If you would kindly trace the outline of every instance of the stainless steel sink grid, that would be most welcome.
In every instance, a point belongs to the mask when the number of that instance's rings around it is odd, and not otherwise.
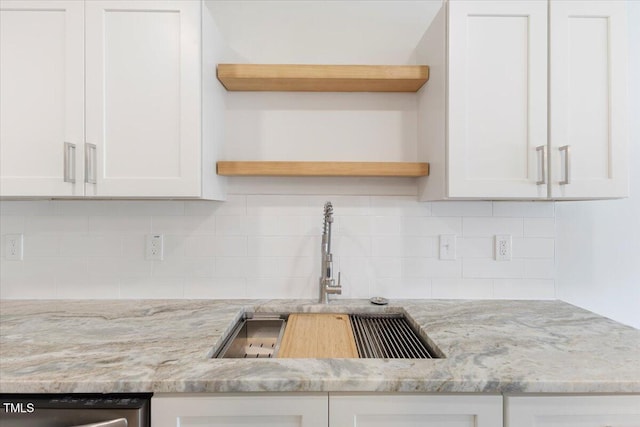
[[[437,352],[430,348],[412,328],[404,316],[400,314],[351,314],[350,318],[358,352],[360,358],[392,358],[425,359],[440,358]]]
[[[214,357],[217,358],[275,358],[277,354],[286,323],[286,316],[280,315],[255,315],[247,314],[236,326],[227,339],[224,344]]]

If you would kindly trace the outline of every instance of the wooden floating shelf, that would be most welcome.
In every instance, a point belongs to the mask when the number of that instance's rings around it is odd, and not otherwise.
[[[411,66],[346,65],[291,65],[269,64],[217,64],[217,77],[228,91],[300,91],[323,92],[416,92],[426,83],[429,77],[429,67],[425,65]]]
[[[328,177],[332,176],[353,177],[414,177],[429,176],[429,163],[397,162],[308,162],[286,161],[219,161],[217,165],[217,175],[234,176],[303,176]]]

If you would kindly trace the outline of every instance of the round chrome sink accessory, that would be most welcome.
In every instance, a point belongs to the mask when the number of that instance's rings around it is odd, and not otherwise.
[[[388,300],[388,299],[381,297],[372,297],[370,300],[371,303],[377,305],[387,305],[389,301]]]

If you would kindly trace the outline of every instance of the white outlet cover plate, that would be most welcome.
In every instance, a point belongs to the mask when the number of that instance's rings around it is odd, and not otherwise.
[[[5,257],[7,260],[22,261],[23,259],[23,234],[8,234],[4,236],[5,242]]]
[[[439,260],[456,260],[456,235],[440,235],[439,244]]]
[[[163,260],[163,235],[159,234],[146,235],[146,249],[145,258],[148,260]]]
[[[510,261],[512,258],[512,235],[495,235],[495,261]]]

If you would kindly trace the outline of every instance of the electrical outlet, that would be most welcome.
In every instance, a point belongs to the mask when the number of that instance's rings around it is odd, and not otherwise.
[[[5,237],[5,256],[7,260],[12,260],[23,261],[23,234],[6,234]]]
[[[456,235],[440,235],[439,244],[439,260],[456,260]]]
[[[163,260],[163,235],[146,235],[146,260]]]
[[[512,257],[512,239],[511,235],[495,235],[495,261],[510,261]]]

